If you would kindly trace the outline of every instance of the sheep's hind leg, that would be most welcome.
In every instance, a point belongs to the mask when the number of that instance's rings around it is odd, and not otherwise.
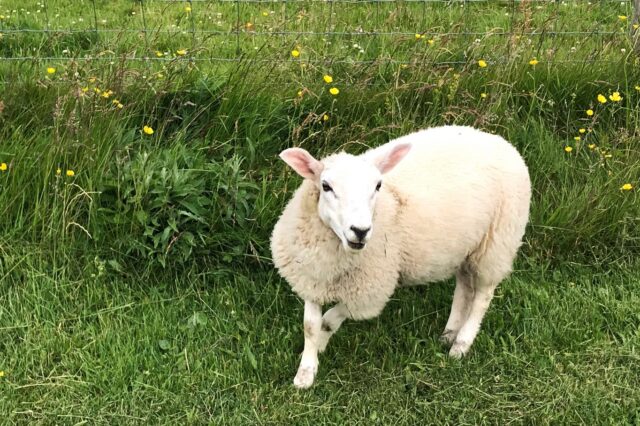
[[[456,283],[450,315],[444,330],[440,338],[443,343],[450,345],[455,341],[459,331],[467,319],[474,296],[473,275],[464,265],[456,274]]]
[[[498,280],[489,280],[479,274],[474,280],[475,293],[474,293],[470,311],[468,317],[460,329],[450,350],[449,355],[454,358],[460,358],[468,352],[474,340],[477,335],[483,318],[488,308],[493,297],[494,292],[499,282]]]
[[[342,303],[338,303],[324,314],[322,318],[322,323],[321,330],[318,341],[318,348],[319,352],[324,352],[330,338],[339,328],[345,319],[349,317],[349,312],[346,306]]]
[[[313,384],[318,367],[318,342],[321,331],[322,317],[322,313],[321,306],[315,303],[309,301],[305,301],[304,314],[304,348],[301,361],[296,375],[294,379],[294,386],[301,389],[309,388]]]

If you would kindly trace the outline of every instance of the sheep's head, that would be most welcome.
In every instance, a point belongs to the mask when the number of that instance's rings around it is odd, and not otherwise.
[[[397,144],[379,153],[375,151],[373,155],[358,156],[342,153],[331,156],[321,161],[317,160],[302,148],[292,148],[283,151],[279,156],[301,176],[314,182],[320,193],[318,201],[318,213],[323,223],[332,229],[346,250],[362,250],[373,233],[373,214],[378,193],[383,185],[383,175],[395,167],[410,150],[410,144]]]

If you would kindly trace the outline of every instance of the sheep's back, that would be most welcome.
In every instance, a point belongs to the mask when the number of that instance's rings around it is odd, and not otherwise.
[[[527,220],[530,194],[530,183],[526,165],[517,151],[501,137],[466,127],[450,126],[425,130],[396,139],[388,144],[411,142],[412,150],[398,165],[384,177],[384,184],[402,194],[406,202],[400,208],[404,211],[399,216],[398,231],[405,247],[403,275],[410,280],[430,281],[443,279],[451,276],[468,255],[477,248],[504,204],[522,206],[517,209],[518,215],[525,216],[518,220],[523,230]]]

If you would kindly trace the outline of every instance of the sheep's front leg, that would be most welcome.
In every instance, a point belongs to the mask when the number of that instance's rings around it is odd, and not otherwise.
[[[320,337],[319,335],[318,348],[319,352],[324,352],[330,338],[339,328],[345,319],[349,317],[349,312],[346,306],[342,303],[338,303],[324,314],[322,318],[322,323]]]
[[[315,303],[309,301],[305,301],[304,314],[304,348],[300,365],[294,380],[294,384],[297,388],[304,389],[309,388],[313,383],[318,367],[318,357],[319,341],[321,332],[322,318],[321,306]]]

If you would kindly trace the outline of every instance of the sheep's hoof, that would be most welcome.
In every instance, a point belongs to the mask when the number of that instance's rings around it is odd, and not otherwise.
[[[313,384],[317,368],[307,367],[303,367],[301,366],[298,370],[293,382],[295,387],[299,389],[306,389],[310,388]]]
[[[446,328],[440,337],[441,344],[442,343],[446,345],[452,345],[456,338],[458,333],[456,331],[448,329],[447,330]]]
[[[468,353],[470,346],[471,345],[465,342],[455,341],[449,352],[449,356],[455,359],[460,359]]]

